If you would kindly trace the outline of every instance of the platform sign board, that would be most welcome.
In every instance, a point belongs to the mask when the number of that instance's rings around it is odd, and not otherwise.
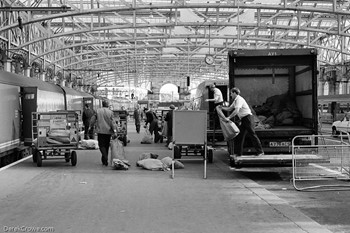
[[[207,117],[207,111],[187,111],[189,110],[183,111],[181,110],[177,111],[177,110],[173,112],[173,140],[176,144],[181,145],[179,144],[186,145],[202,145],[206,143]]]

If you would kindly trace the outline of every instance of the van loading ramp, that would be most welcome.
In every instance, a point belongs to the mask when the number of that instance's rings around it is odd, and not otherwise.
[[[239,156],[235,155],[230,155],[230,166],[233,167],[237,168],[246,167],[250,167],[254,166],[255,167],[280,166],[292,166],[293,155],[291,154],[266,154],[262,156],[247,155]],[[320,156],[316,154],[304,154],[302,155],[298,155],[297,159],[299,163],[306,164],[314,162],[320,162],[326,160]]]

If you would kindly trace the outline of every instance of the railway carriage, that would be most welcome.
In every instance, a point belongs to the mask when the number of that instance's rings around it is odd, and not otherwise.
[[[88,102],[98,105],[100,101],[95,96],[66,87],[62,87],[58,85],[4,71],[0,71],[0,91],[2,95],[0,99],[0,106],[2,110],[0,113],[0,155],[1,167],[31,153],[32,137],[32,125],[31,116],[32,112],[42,112],[57,111],[74,110],[82,113],[84,104]]]

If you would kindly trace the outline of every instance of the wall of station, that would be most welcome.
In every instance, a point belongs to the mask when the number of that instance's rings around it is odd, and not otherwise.
[[[336,67],[332,66],[331,68],[325,67],[320,69],[318,85],[318,95],[333,95],[350,94],[350,65],[348,66],[342,66]]]

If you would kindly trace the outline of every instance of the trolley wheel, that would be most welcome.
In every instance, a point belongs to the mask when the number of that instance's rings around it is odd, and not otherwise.
[[[127,146],[127,136],[124,136],[123,139],[123,146]]]
[[[37,149],[34,148],[32,151],[32,157],[33,163],[37,163],[37,153],[38,153]]]
[[[70,152],[65,152],[65,161],[68,162],[70,161]]]
[[[41,167],[42,165],[42,153],[39,151],[37,151],[36,154],[36,159],[37,167]]]
[[[77,156],[76,151],[72,151],[71,154],[71,162],[72,166],[76,166],[77,162]]]
[[[207,152],[207,159],[209,163],[213,163],[213,150],[212,149],[208,149]]]
[[[180,150],[179,146],[174,146],[173,150],[174,148],[174,159],[180,159],[181,157],[181,148]]]
[[[236,167],[236,164],[233,156],[231,154],[229,157],[229,166],[233,168]]]

